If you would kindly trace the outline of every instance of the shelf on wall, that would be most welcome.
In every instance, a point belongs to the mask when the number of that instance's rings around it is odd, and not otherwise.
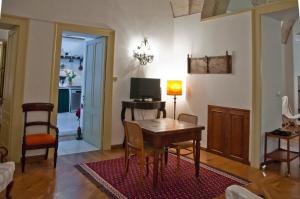
[[[66,59],[79,60],[83,60],[83,57],[81,56],[70,56],[66,55],[68,56],[62,55],[61,54],[61,59]]]

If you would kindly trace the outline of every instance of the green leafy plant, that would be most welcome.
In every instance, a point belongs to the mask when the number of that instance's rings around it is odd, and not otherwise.
[[[66,75],[69,82],[73,82],[71,81],[76,77],[76,73],[74,71],[70,70],[65,70]]]

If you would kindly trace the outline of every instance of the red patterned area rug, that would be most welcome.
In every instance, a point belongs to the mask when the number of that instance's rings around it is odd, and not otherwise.
[[[131,199],[173,199],[177,198],[184,199],[190,199],[194,198],[201,199],[208,199],[216,197],[224,193],[227,187],[234,184],[241,185],[247,184],[248,182],[224,172],[208,166],[204,164],[200,164],[200,174],[199,178],[195,178],[195,171],[193,161],[185,158],[180,161],[180,170],[176,173],[176,157],[172,155],[169,155],[169,160],[167,165],[164,170],[164,175],[163,180],[159,177],[158,188],[153,191],[152,184],[152,164],[150,165],[149,174],[142,182],[139,176],[139,169],[135,158],[133,158],[130,162],[129,170],[126,176],[124,172],[124,158],[121,158],[76,165],[77,168],[93,182],[103,191],[107,193],[111,198],[124,199],[128,198]]]

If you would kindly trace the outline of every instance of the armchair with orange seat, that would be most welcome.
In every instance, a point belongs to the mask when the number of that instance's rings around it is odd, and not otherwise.
[[[24,124],[23,142],[22,147],[22,159],[21,157],[22,172],[24,172],[25,171],[26,153],[27,150],[42,149],[46,149],[45,159],[49,158],[48,157],[48,154],[49,148],[54,148],[54,168],[56,168],[57,156],[58,142],[58,138],[59,132],[58,128],[50,123],[51,115],[52,110],[53,112],[54,105],[50,103],[26,103],[21,106],[25,115]],[[28,113],[30,113],[31,112],[47,112],[47,121],[28,121]],[[34,126],[45,126],[46,128],[46,132],[42,133],[32,134],[28,134],[27,132],[27,128]],[[51,134],[51,129],[55,130],[55,135]]]

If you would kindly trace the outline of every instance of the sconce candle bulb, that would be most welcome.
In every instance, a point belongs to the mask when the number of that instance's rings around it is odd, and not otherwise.
[[[133,57],[134,55],[134,58],[138,59],[141,65],[145,65],[152,62],[154,58],[154,56],[151,52],[150,46],[148,41],[147,38],[143,38],[145,39],[141,42],[141,45],[137,47],[137,50],[134,50]]]

